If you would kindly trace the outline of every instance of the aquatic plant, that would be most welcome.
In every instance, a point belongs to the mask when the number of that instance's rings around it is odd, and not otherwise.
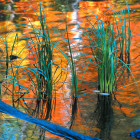
[[[38,78],[36,79],[37,85],[37,92],[38,90],[37,97],[37,105],[36,110],[39,114],[40,111],[38,110],[42,110],[43,112],[43,107],[45,104],[47,111],[46,116],[43,118],[49,119],[47,118],[51,118],[52,107],[53,93],[53,79],[52,75],[53,59],[53,48],[55,47],[55,43],[52,42],[50,38],[49,31],[46,21],[45,17],[45,13],[44,9],[41,5],[41,3],[40,2],[39,11],[40,16],[38,14],[33,7],[32,7],[37,17],[38,17],[38,21],[40,22],[40,29],[35,28],[30,21],[30,29],[32,30],[32,34],[33,36],[28,37],[30,38],[26,38],[30,44],[30,48],[31,54],[34,60],[34,68],[31,68],[38,73]],[[41,104],[43,104],[42,107],[41,109]],[[41,99],[42,101],[44,103],[41,103]]]
[[[120,15],[118,15],[118,12],[113,12],[113,16],[112,21],[108,24],[110,25],[106,25],[103,20],[100,19],[93,13],[96,18],[96,23],[92,24],[94,23],[89,22],[89,23],[91,27],[92,28],[84,29],[81,27],[84,31],[85,35],[89,38],[90,42],[90,47],[92,52],[92,62],[97,69],[98,73],[99,89],[101,93],[107,93],[111,94],[115,92],[117,88],[117,83],[122,77],[126,69],[130,72],[133,78],[134,78],[132,73],[130,69],[129,70],[130,56],[130,48],[131,40],[130,42],[131,37],[130,22],[130,17],[129,6],[128,9],[129,19],[128,26],[126,24],[126,19],[123,11],[122,13],[123,19],[118,21],[116,17],[118,16],[120,20]],[[125,61],[123,60],[124,50],[125,52],[125,58],[129,59]],[[91,60],[85,55],[87,54],[83,54],[88,60],[89,61]],[[121,24],[121,29],[119,28],[119,24],[118,22],[122,23]],[[128,27],[128,31],[126,31],[127,27]],[[125,34],[127,33],[128,35]],[[124,48],[125,45],[125,50]]]
[[[13,56],[13,51],[16,44],[17,38],[18,38],[17,33],[13,42],[11,51],[9,53],[9,45],[7,40],[9,39],[6,35],[6,33],[4,37],[0,36],[1,40],[1,45],[3,45],[5,49],[4,60],[0,60],[4,63],[5,63],[5,73],[1,80],[3,81],[1,84],[2,87],[5,82],[6,87],[5,90],[6,88],[5,92],[7,92],[9,90],[7,86],[8,84],[9,86],[9,80],[8,82],[9,76],[9,69],[13,71],[11,71],[13,77],[14,73],[13,69],[11,69],[12,65],[12,60],[19,58],[18,56],[14,55]],[[11,92],[12,94],[12,99],[14,102],[14,88],[15,88],[13,85],[13,88]],[[10,80],[10,84],[12,82],[14,84],[14,78],[11,82]],[[9,56],[10,54],[10,58]],[[11,67],[10,65],[11,63]]]
[[[8,48],[8,44],[5,36],[5,39],[1,37],[1,38],[6,49],[6,60],[5,58],[6,66],[6,79],[5,77],[6,89],[7,89],[8,85],[12,84],[12,92],[10,88],[10,92],[12,93],[13,107],[14,103],[18,101],[29,93],[32,88],[32,87],[36,88],[37,105],[40,105],[40,109],[41,108],[41,104],[46,104],[47,111],[47,115],[43,118],[51,118],[52,104],[53,81],[52,78],[52,66],[53,64],[52,51],[55,45],[53,46],[51,42],[51,40],[49,36],[49,31],[46,24],[45,17],[44,9],[42,8],[40,3],[40,9],[39,7],[40,12],[40,16],[36,13],[37,16],[40,23],[40,30],[34,27],[30,21],[30,26],[24,24],[18,25],[16,26],[26,27],[32,32],[29,37],[24,37],[24,40],[28,41],[27,42],[26,46],[24,46],[20,51],[18,55],[22,54],[24,50],[25,49],[29,49],[30,53],[25,58],[21,59],[20,57],[12,53],[14,52],[16,42],[18,45],[18,35],[16,33],[15,39],[12,46],[11,52],[9,52]],[[22,66],[22,63],[31,56],[33,57],[34,61],[34,68],[32,65],[30,68],[27,66]],[[20,82],[21,79],[28,79],[28,77],[31,82],[31,84],[28,88],[22,85]],[[16,66],[12,64],[13,61],[20,58],[21,62],[16,65]],[[24,76],[23,77],[19,77],[19,72],[23,72]],[[19,93],[19,98],[15,98],[15,93]],[[12,75],[11,75],[7,72],[12,71]],[[9,67],[9,62],[11,65],[11,67]],[[41,103],[41,100],[43,100],[43,103]],[[21,35],[19,38],[22,39]],[[17,91],[17,88],[14,87],[19,87]],[[28,17],[29,21],[31,20]],[[22,92],[24,89],[24,93]],[[26,34],[23,35],[26,36]],[[34,9],[33,10],[36,12]],[[42,109],[43,111],[43,106]]]
[[[119,58],[123,61],[128,64],[130,64],[130,48],[132,36],[131,34],[130,23],[130,12],[128,3],[126,3],[127,9],[127,10],[124,9],[119,12],[115,11],[112,9],[111,9],[113,13],[113,22],[115,23],[115,27],[117,31],[116,30],[118,39],[118,44],[117,44],[120,50],[120,54]],[[128,16],[127,18],[126,16],[126,12]]]
[[[67,39],[63,38],[66,43],[68,44],[70,53],[70,58],[57,46],[58,42],[54,41],[53,42],[50,36],[50,32],[47,25],[46,20],[44,8],[42,7],[40,2],[39,10],[39,14],[37,13],[35,9],[31,6],[35,13],[38,19],[39,23],[40,23],[39,28],[34,27],[33,23],[30,20],[25,10],[25,14],[26,16],[29,21],[29,25],[23,24],[18,25],[16,26],[23,27],[28,31],[29,29],[29,34],[23,34],[24,37],[20,36],[21,41],[22,39],[26,40],[27,44],[20,51],[17,55],[13,54],[15,43],[19,44],[18,43],[18,36],[16,33],[15,39],[9,56],[8,47],[6,47],[6,63],[7,67],[6,72],[6,76],[9,78],[4,81],[8,81],[7,86],[11,84],[13,85],[12,91],[10,90],[11,95],[12,93],[13,107],[15,102],[17,102],[21,99],[25,98],[27,94],[29,94],[31,90],[34,91],[35,96],[37,100],[36,99],[36,104],[35,111],[33,111],[36,115],[38,114],[42,114],[43,116],[42,117],[47,119],[51,117],[51,113],[54,106],[55,108],[55,95],[56,93],[54,88],[55,82],[59,81],[61,77],[63,72],[61,71],[59,75],[57,71],[59,67],[57,63],[55,65],[55,61],[53,57],[53,53],[54,49],[57,49],[64,57],[67,61],[70,66],[70,70],[72,74],[72,98],[77,97],[77,91],[78,77],[76,71],[76,69],[72,55],[72,51],[69,40],[69,36]],[[32,65],[28,66],[22,66],[22,64],[25,60],[29,58],[29,57],[33,59],[32,61]],[[23,86],[20,81],[22,79],[28,79],[29,77],[30,85],[27,87]],[[19,55],[23,53],[24,49],[28,49],[29,53],[25,58],[21,59]],[[20,58],[21,62],[16,65],[16,66],[11,63],[11,67],[9,69],[8,66],[9,62],[15,62],[13,61]],[[19,71],[24,73],[24,77],[19,77]],[[8,71],[13,71],[12,75],[8,75]],[[46,115],[45,113],[41,113],[44,109],[44,105],[46,110]],[[19,93],[19,96],[15,98],[15,93]],[[7,42],[4,42],[5,46],[7,46]],[[55,76],[55,73],[57,73],[57,76]],[[17,88],[14,87],[19,87],[17,91]]]
[[[78,90],[77,87],[78,89],[78,74],[76,70],[76,67],[73,56],[72,49],[69,38],[67,26],[67,22],[66,24],[66,28],[67,36],[67,41],[70,54],[70,66],[72,78],[72,96],[73,98],[78,96],[78,92],[77,94]]]
[[[30,21],[30,26],[28,26],[28,29],[31,30],[31,34],[29,37],[23,38],[28,41],[28,45],[27,45],[30,50],[31,55],[34,60],[34,68],[30,68],[38,75],[38,78],[36,78],[37,85],[37,89],[38,93],[36,93],[37,97],[37,106],[36,110],[40,111],[39,110],[40,107],[41,109],[41,100],[43,100],[42,111],[43,107],[46,103],[47,112],[46,119],[51,118],[51,116],[52,108],[55,107],[55,104],[53,106],[52,102],[55,103],[55,96],[56,93],[54,88],[55,82],[59,81],[61,77],[63,72],[61,70],[60,74],[56,74],[59,76],[55,76],[55,73],[57,73],[57,69],[61,67],[57,64],[55,64],[55,61],[58,61],[53,58],[53,53],[54,49],[57,49],[59,53],[63,54],[64,59],[66,59],[68,64],[70,65],[70,71],[72,75],[72,98],[78,97],[77,96],[78,77],[77,73],[76,68],[72,54],[72,50],[71,45],[69,39],[67,28],[67,24],[66,23],[67,39],[61,36],[63,38],[63,42],[65,41],[69,48],[70,56],[70,57],[66,55],[58,45],[56,45],[60,42],[52,41],[50,34],[50,32],[46,22],[45,12],[43,7],[42,7],[40,2],[39,11],[39,16],[38,14],[34,8],[32,7],[40,23],[40,27],[39,29],[34,27]],[[24,25],[18,25],[21,26],[26,26]],[[51,32],[52,35],[54,33],[52,32]],[[53,69],[57,68],[56,69],[56,70]]]

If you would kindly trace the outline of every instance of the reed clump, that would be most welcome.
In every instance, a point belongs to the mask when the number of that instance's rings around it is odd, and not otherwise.
[[[106,25],[104,21],[100,19],[98,19],[97,15],[93,14],[96,18],[96,23],[94,24],[90,22],[89,25],[90,23],[91,28],[89,28],[85,29],[81,27],[84,31],[85,35],[89,38],[90,42],[90,46],[92,53],[92,62],[94,66],[96,66],[98,73],[98,80],[99,84],[98,89],[99,89],[101,93],[105,93],[112,94],[116,92],[117,88],[117,84],[120,80],[124,74],[125,70],[129,71],[130,72],[133,78],[133,75],[129,67],[130,63],[130,50],[131,40],[130,19],[130,13],[128,5],[127,4],[128,18],[128,22],[125,16],[125,10],[119,13],[112,10],[112,19],[108,25]],[[89,58],[85,57],[89,60],[90,62]]]

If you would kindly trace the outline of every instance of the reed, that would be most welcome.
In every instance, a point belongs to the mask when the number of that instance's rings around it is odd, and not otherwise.
[[[40,100],[41,99],[43,100],[43,104],[46,103],[47,112],[46,119],[49,118],[51,118],[51,113],[54,106],[55,108],[55,104],[53,106],[53,103],[55,103],[55,97],[56,92],[54,88],[55,82],[59,80],[58,76],[59,77],[61,77],[62,72],[54,79],[55,76],[54,76],[57,71],[57,67],[54,71],[55,66],[60,67],[54,62],[56,61],[53,57],[53,50],[55,49],[59,50],[57,51],[63,55],[63,56],[67,61],[70,66],[72,75],[72,97],[75,97],[77,94],[77,79],[76,70],[72,54],[72,51],[69,40],[69,38],[67,35],[67,39],[63,38],[62,41],[66,41],[67,45],[68,43],[70,54],[70,58],[66,55],[62,49],[57,45],[59,43],[52,41],[52,40],[50,36],[50,32],[46,22],[44,9],[41,5],[41,3],[40,2],[39,10],[40,15],[39,16],[33,7],[32,7],[37,16],[40,23],[40,29],[35,28],[30,21],[30,29],[32,30],[32,34],[34,34],[34,36],[27,38],[25,38],[29,41],[31,54],[33,56],[34,60],[34,69],[32,68],[38,75],[37,82],[38,91],[37,96],[38,100],[37,101],[38,106],[37,109],[37,111],[41,103]],[[60,34],[58,33],[57,33],[58,35]]]
[[[130,48],[131,40],[130,19],[130,14],[128,5],[127,4],[129,18],[128,25],[126,23],[125,13],[126,12],[122,11],[121,15],[117,12],[113,12],[113,18],[109,25],[107,25],[100,19],[98,19],[97,15],[93,14],[96,18],[96,24],[88,23],[92,26],[90,27],[92,28],[84,29],[81,27],[84,31],[85,35],[89,38],[90,42],[90,47],[92,51],[92,58],[92,62],[97,69],[98,73],[98,77],[99,85],[98,89],[99,89],[101,93],[107,93],[111,94],[115,93],[117,88],[117,84],[123,76],[126,69],[131,73],[131,74],[133,78],[133,75],[129,67],[130,62],[130,58],[128,58],[128,56],[130,57]],[[115,17],[119,17],[120,20],[116,20],[118,19]],[[121,24],[121,28],[119,28],[120,23]],[[124,54],[125,55],[125,59],[123,59]],[[86,57],[89,61],[91,60],[91,59],[90,59]],[[122,15],[123,19],[120,19]]]
[[[104,24],[101,20],[100,22],[98,22],[98,29],[100,33],[100,36],[98,36],[98,41],[99,45],[98,47],[94,49],[95,55],[95,60],[98,66],[98,77],[100,88],[100,92],[103,93],[107,93],[112,94],[114,89],[114,81],[117,64],[115,63],[117,63],[116,59],[117,55],[117,47],[115,42],[113,29],[111,29],[111,27],[105,29]]]
[[[12,46],[11,52],[9,52],[8,48],[8,44],[5,36],[5,39],[1,37],[2,40],[6,50],[6,61],[5,59],[6,65],[6,77],[4,80],[6,83],[6,89],[8,89],[8,85],[12,84],[13,86],[12,90],[8,90],[12,93],[13,106],[14,106],[14,102],[19,101],[20,98],[24,98],[25,95],[29,93],[29,92],[34,86],[36,89],[37,103],[42,104],[41,101],[42,100],[43,104],[46,104],[47,112],[46,118],[51,118],[52,104],[53,85],[52,74],[52,68],[53,62],[52,51],[55,45],[55,42],[53,46],[50,38],[49,33],[49,32],[45,19],[45,15],[44,10],[41,6],[41,4],[40,3],[39,10],[39,16],[37,13],[33,8],[40,23],[40,29],[35,28],[30,21],[30,26],[25,24],[17,25],[18,26],[25,27],[25,26],[31,31],[32,31],[29,38],[25,37],[24,38],[27,42],[26,46],[22,48],[19,54],[22,54],[24,49],[29,49],[31,53],[21,60],[21,62],[17,65],[12,65],[12,62],[19,57],[13,54],[15,44],[18,43],[18,37],[16,33],[15,39]],[[28,67],[22,66],[22,62],[27,59],[28,59],[29,56],[33,56],[34,60],[34,67],[31,66],[30,68]],[[20,83],[21,78],[22,79],[28,79],[28,77],[31,81],[31,85],[27,88]],[[15,98],[15,93],[19,92],[19,95],[24,88],[25,92],[19,96],[19,99]],[[19,71],[24,73],[24,77],[20,78],[19,77]],[[19,87],[19,91],[18,92],[16,88],[15,90],[15,86]],[[11,67],[9,67],[9,63],[11,63]],[[11,73],[10,73],[12,70],[12,76]],[[42,109],[43,111],[43,106]]]
[[[131,40],[132,38],[130,26],[131,26],[130,23],[130,12],[128,3],[126,3],[127,9],[126,11],[125,9],[120,11],[121,12],[114,11],[112,8],[113,14],[113,19],[117,30],[118,38],[118,45],[120,48],[119,47],[120,51],[120,56],[119,58],[123,61],[128,64],[130,64],[130,52]],[[129,16],[127,17],[126,18],[126,13]]]
[[[30,49],[34,59],[34,65],[35,69],[38,74],[37,85],[38,89],[37,98],[37,103],[39,107],[41,103],[41,101],[40,99],[46,99],[44,100],[43,100],[43,104],[46,104],[47,112],[45,119],[51,118],[52,107],[53,89],[53,80],[52,75],[53,57],[53,49],[54,47],[52,42],[50,38],[49,31],[45,18],[45,13],[44,9],[41,5],[41,2],[39,8],[39,14],[40,14],[39,16],[33,7],[32,7],[37,16],[40,23],[40,29],[34,28],[34,27],[31,22],[32,35],[33,33],[34,37],[29,37],[29,43],[30,41],[32,45],[31,49]],[[43,108],[42,109],[43,111]]]
[[[1,85],[2,87],[4,82],[6,86],[5,94],[6,92],[7,94],[8,88],[7,84],[8,86],[9,82],[8,83],[9,75],[9,69],[11,69],[12,65],[11,60],[13,60],[12,56],[16,57],[18,56],[12,55],[14,47],[16,43],[17,39],[17,33],[14,40],[14,41],[12,45],[12,49],[10,53],[9,50],[9,45],[7,40],[9,39],[5,33],[5,36],[4,37],[0,36],[0,37],[2,41],[1,43],[2,43],[5,49],[5,55],[4,53],[5,58],[4,56],[5,59],[1,61],[4,62],[6,64],[5,69],[6,67],[5,71],[5,75],[4,75],[2,80],[4,81],[1,83]],[[12,99],[14,102],[14,86],[13,86],[11,93],[12,93]],[[12,71],[11,72],[14,76],[14,72]],[[13,81],[12,79],[13,85],[14,85],[14,79]],[[10,66],[11,63],[11,68]],[[10,54],[10,58],[9,56]],[[14,59],[16,59],[15,57]]]
[[[78,73],[77,73],[75,64],[74,60],[71,46],[68,33],[67,24],[66,22],[66,27],[67,37],[67,41],[70,54],[70,66],[72,78],[72,97],[74,98],[78,96],[78,88],[77,90],[78,86]]]

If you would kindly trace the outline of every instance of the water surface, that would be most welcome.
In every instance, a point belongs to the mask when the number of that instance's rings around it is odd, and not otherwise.
[[[52,113],[50,121],[73,130],[82,134],[89,135],[93,137],[99,137],[106,140],[129,140],[134,139],[129,137],[129,133],[140,127],[139,96],[139,91],[135,84],[130,84],[134,82],[132,77],[127,72],[124,78],[118,83],[118,90],[116,94],[116,100],[113,101],[113,105],[109,109],[109,113],[103,113],[101,107],[103,105],[98,103],[97,93],[93,91],[97,89],[97,71],[91,63],[86,72],[82,82],[79,86],[79,95],[87,94],[78,98],[78,108],[76,116],[74,120],[71,119],[72,111],[71,103],[72,105],[70,82],[71,84],[71,74],[66,71],[62,72],[62,76],[56,85],[56,106]],[[84,1],[76,0],[69,1],[69,5],[66,7],[66,2],[59,0],[42,0],[41,3],[44,7],[46,16],[46,20],[49,28],[52,32],[51,36],[53,41],[60,41],[59,45],[64,52],[68,55],[68,47],[66,43],[62,41],[63,39],[57,32],[66,38],[66,22],[63,21],[67,18],[68,29],[74,56],[77,67],[79,78],[82,77],[83,71],[81,68],[85,61],[85,58],[79,53],[91,54],[91,50],[89,46],[89,40],[85,37],[83,32],[79,25],[83,28],[90,28],[89,20],[94,23],[96,20],[92,13],[94,13],[105,22],[106,25],[111,22],[108,8],[111,6],[114,10],[119,11],[125,8],[126,10],[126,4],[123,0],[115,1],[117,0],[99,1]],[[8,52],[18,56],[21,58],[9,63],[9,67],[19,65],[24,58],[29,55],[21,64],[23,66],[34,67],[34,62],[33,58],[30,54],[30,49],[25,47],[28,41],[23,38],[31,35],[29,28],[18,27],[18,24],[23,24],[30,25],[30,21],[37,29],[41,27],[35,12],[39,13],[39,1],[25,0],[8,1],[0,0],[0,35],[8,41]],[[64,139],[53,135],[36,126],[10,116],[1,113],[0,125],[1,123],[0,139],[20,140],[23,139]],[[140,50],[140,36],[137,35],[140,33],[140,2],[137,0],[134,1],[128,0],[131,16],[131,24],[132,38],[130,58],[131,70],[137,82],[140,78],[139,70],[140,70],[139,58]],[[38,103],[34,94],[34,89],[27,95],[25,100],[20,99],[15,105],[20,110],[36,117],[45,119],[45,118],[46,110],[39,106],[40,108],[40,112],[33,111],[38,107]],[[8,104],[13,105],[12,100],[12,82],[7,89],[3,86],[1,90],[2,100]],[[61,58],[62,61],[57,60],[57,64],[63,63],[62,64],[63,69],[68,69],[68,64],[64,57],[56,50],[54,50],[54,59]],[[1,61],[6,60],[6,51],[4,47],[4,43],[0,39],[0,47]],[[1,81],[5,76],[6,62],[0,62],[0,69]],[[24,80],[19,80],[24,87],[23,91],[31,86],[31,81],[23,79]],[[13,51],[12,48],[16,34],[18,34],[19,38],[18,44],[14,46]],[[19,77],[24,77],[25,73],[19,72]],[[59,75],[61,70],[59,68],[55,76]],[[20,97],[20,93],[16,93],[16,97]],[[8,71],[12,75],[13,71]],[[94,114],[96,110],[98,113]],[[107,116],[106,120],[103,119]],[[63,84],[64,80],[66,84]],[[20,51],[24,48],[24,50]]]

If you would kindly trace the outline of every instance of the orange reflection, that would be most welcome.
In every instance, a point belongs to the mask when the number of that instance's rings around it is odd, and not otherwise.
[[[113,5],[109,2],[103,1],[99,2],[87,1],[88,2],[84,1],[80,1],[79,4],[80,9],[79,12],[79,17],[81,22],[81,26],[84,27],[91,27],[91,25],[97,24],[96,21],[97,23],[97,18],[100,19],[102,19],[108,26],[108,22],[110,22],[110,14],[112,14],[112,12],[110,8],[111,6],[113,9]]]
[[[77,19],[73,16],[73,12],[68,12],[66,16],[63,12],[57,11],[50,6],[56,1],[49,1],[41,0],[42,4],[45,5],[45,14],[46,20],[48,24],[49,29],[56,28],[59,30],[66,29],[66,24],[64,20],[67,16],[67,22],[69,35],[69,39],[74,39],[70,41],[74,50],[72,55],[78,56],[79,49],[78,47],[82,44],[81,52],[85,54],[92,54],[90,47],[89,40],[84,36],[81,40],[80,38],[83,32],[79,33],[80,29],[76,26],[76,22],[80,22],[80,26],[84,28],[90,28],[92,24],[96,23],[97,20],[94,14],[98,15],[98,18],[103,20],[107,26],[111,21],[111,17],[112,11],[108,9],[110,4],[112,8],[111,2],[101,1],[103,2],[84,1],[80,1],[79,4],[80,9],[76,10],[78,16]],[[69,123],[71,115],[71,96],[70,89],[66,85],[62,86],[66,78],[67,85],[70,81],[70,74],[67,71],[68,63],[62,53],[56,48],[54,48],[53,53],[53,58],[55,66],[53,66],[53,81],[57,83],[55,83],[56,92],[56,96],[54,95],[56,99],[56,107],[54,111],[53,109],[52,122],[56,123],[64,126],[69,128]],[[28,47],[33,48],[33,44],[30,44],[27,48],[25,46],[30,42],[22,40],[22,37],[35,37],[31,33],[31,29],[27,27],[21,32],[17,31],[17,27],[13,23],[12,21],[4,21],[0,23],[1,27],[0,34],[11,30],[16,33],[11,32],[7,35],[8,39],[9,52],[11,52],[13,43],[16,34],[17,32],[20,40],[15,46],[13,52],[14,55],[18,55],[21,59],[19,59],[12,63],[13,66],[18,65],[27,66],[32,69],[34,62],[34,57],[36,61],[38,56],[33,56],[30,49]],[[30,2],[35,9],[38,15],[39,13],[39,2],[21,0],[20,2],[15,2],[15,13],[21,16],[17,21],[18,24],[22,24],[33,25],[36,29],[40,29],[40,23],[34,11],[28,2]],[[137,80],[140,78],[139,73],[140,64],[138,63],[140,59],[138,56],[140,53],[139,48],[139,44],[140,36],[133,36],[132,39],[131,56],[131,60],[132,64],[137,64],[131,67],[133,73]],[[78,111],[78,114],[75,123],[78,125],[74,127],[74,130],[84,134],[90,135],[94,136],[97,132],[101,131],[97,128],[89,127],[83,123],[82,118]],[[92,93],[94,83],[92,83],[97,81],[97,72],[94,66],[90,65],[87,70],[84,77],[84,81],[89,82],[89,85],[84,83],[83,86],[90,90],[89,93],[94,94]],[[117,99],[122,103],[127,104],[131,106],[135,106],[139,102],[139,98],[131,93],[129,96],[128,92],[124,92],[120,93],[117,93]],[[36,92],[38,92],[34,85],[33,86],[29,79],[19,81],[25,87],[29,89],[29,93],[24,96],[26,98],[36,98]],[[56,41],[60,41],[57,45],[63,51],[66,53],[68,52],[67,48],[68,44],[64,41],[63,37],[61,37],[55,32],[51,32],[50,36],[54,42]],[[140,31],[140,22],[136,19],[131,22],[132,35],[137,35]],[[130,107],[129,108],[124,106],[122,110],[127,116],[131,117],[135,115],[136,108]],[[25,102],[33,108],[35,107],[34,104],[36,104],[35,100],[29,99],[25,99]],[[82,58],[75,63],[79,63],[78,70],[81,71],[82,64],[86,61]],[[11,97],[8,101],[9,96],[5,95],[4,100],[7,103],[11,104],[12,102]],[[15,89],[15,93],[16,97],[20,97],[18,92],[19,88],[16,84]],[[27,74],[20,70],[19,71],[19,78],[23,77]],[[64,30],[61,34],[67,39],[67,35]],[[130,6],[130,8],[140,8],[140,4],[135,6]],[[133,91],[135,87],[129,86],[128,90]],[[42,113],[46,114],[46,107],[44,106]],[[12,91],[13,85],[9,83],[9,88]],[[134,81],[130,79],[127,82],[128,85]],[[133,16],[139,16],[135,13],[130,15],[133,19]],[[21,99],[21,105],[26,108],[24,103]],[[114,109],[119,110],[119,107],[115,106]],[[47,135],[49,138],[54,136],[52,135]],[[79,75],[80,79],[82,76],[82,72]],[[24,15],[26,10],[27,15],[28,16]],[[28,58],[23,61],[22,60],[26,57]],[[75,42],[74,38],[78,38]],[[12,92],[8,93],[12,96]],[[81,102],[85,102],[84,98]],[[23,93],[27,90],[22,90]],[[119,12],[121,10],[116,8]],[[23,48],[23,50],[20,54],[20,52]],[[1,47],[5,46],[3,44]],[[87,107],[89,104],[87,102]],[[57,65],[59,66],[57,69]],[[67,78],[68,74],[69,78]]]

